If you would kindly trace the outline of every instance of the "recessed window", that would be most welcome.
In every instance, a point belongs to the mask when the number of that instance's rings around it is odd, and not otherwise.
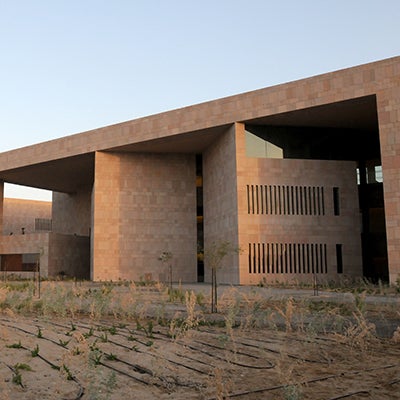
[[[342,244],[336,244],[336,250],[337,268],[337,272],[338,274],[342,274],[343,272],[343,265],[342,248]]]
[[[377,183],[382,183],[383,181],[383,179],[382,166],[379,165],[374,167],[375,171],[375,179]]]
[[[338,187],[334,187],[333,190],[333,199],[334,215],[336,216],[340,215],[340,204],[339,189]]]
[[[247,210],[248,214],[264,214],[287,215],[324,215],[325,211],[324,206],[324,192],[323,187],[274,185],[246,185],[247,201]]]
[[[251,274],[258,274],[262,273],[273,274],[285,274],[289,273],[300,274],[309,274],[313,273],[324,274],[328,273],[327,262],[327,245],[323,243],[248,243],[248,272]]]
[[[52,229],[52,221],[51,219],[39,218],[35,218],[35,231],[51,231]]]

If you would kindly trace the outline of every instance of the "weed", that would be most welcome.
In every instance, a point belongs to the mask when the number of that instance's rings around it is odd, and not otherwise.
[[[64,364],[62,366],[62,371],[65,375],[67,380],[72,380],[74,379],[72,374],[69,368]]]
[[[218,335],[217,338],[218,341],[222,347],[225,347],[229,340],[229,336],[224,334],[220,334],[222,335]]]
[[[115,354],[111,353],[109,354],[108,354],[105,356],[106,360],[110,361],[114,361],[118,360],[118,358]]]
[[[298,385],[293,384],[289,384],[284,387],[284,399],[287,400],[300,400],[302,396],[301,393],[301,391]]]
[[[32,371],[32,369],[28,364],[22,363],[18,363],[13,367],[17,370],[19,370]]]
[[[37,357],[39,354],[39,345],[35,345],[37,346],[31,351],[31,356],[33,357]]]
[[[31,288],[32,286],[32,282],[28,281],[23,281],[25,282],[6,282],[1,284],[1,286],[9,291],[21,291],[21,292]]]
[[[153,337],[153,330],[154,326],[153,325],[153,321],[151,320],[149,320],[147,326],[146,335],[151,338]]]
[[[148,338],[153,338],[153,331],[154,325],[152,320],[151,319],[147,320],[147,326],[142,325],[139,319],[137,317],[136,320],[136,330],[141,331],[143,331]]]
[[[97,345],[97,341],[96,341],[89,346],[89,350],[92,352],[96,352],[100,351],[98,346]]]
[[[93,336],[94,332],[93,328],[91,327],[88,332],[83,334],[84,338],[86,339],[92,336]]]
[[[94,364],[92,365],[96,365],[96,366],[101,364],[101,360],[103,355],[99,350],[94,350],[96,351],[92,351],[90,357],[90,361]]]
[[[10,348],[19,349],[23,347],[21,343],[21,341],[17,342],[19,343],[10,344],[12,345],[8,345],[5,347]]]
[[[12,379],[12,382],[17,385],[22,386],[23,386],[22,381],[22,376],[20,372],[16,370],[15,371],[15,372]]]
[[[108,329],[109,333],[112,335],[118,334],[117,333],[117,329],[114,325]]]
[[[101,290],[93,290],[89,310],[91,318],[98,320],[104,315],[106,315],[109,309],[109,306],[112,302],[112,298],[111,294],[114,286],[108,285],[104,285]]]
[[[196,302],[200,307],[204,307],[205,303],[205,296],[203,292],[198,292],[196,295]]]
[[[62,339],[59,339],[59,343],[62,347],[66,348],[70,342],[70,340],[63,341]]]
[[[106,332],[105,332],[101,334],[99,338],[101,341],[101,342],[105,343],[108,342],[108,336]]]
[[[80,355],[82,354],[82,350],[78,347],[74,347],[72,354],[76,356]]]
[[[180,288],[174,288],[168,290],[169,301],[172,302],[178,302],[183,303],[185,298],[185,292]]]

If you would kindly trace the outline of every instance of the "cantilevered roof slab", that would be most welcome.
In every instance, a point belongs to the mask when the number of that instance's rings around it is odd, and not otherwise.
[[[247,121],[254,125],[282,126],[311,127],[338,128],[370,131],[378,131],[378,121],[376,99],[376,95],[370,95],[357,98],[315,106],[267,116]]]
[[[183,152],[192,153],[201,152],[228,127],[237,121],[250,125],[330,127],[376,131],[378,123],[376,103],[382,102],[381,93],[395,86],[400,56],[380,61],[245,93],[129,121],[6,152],[0,154],[0,179],[12,183],[65,192],[74,192],[79,187],[93,182],[94,170],[94,154],[98,151],[174,152]],[[381,105],[379,126],[384,111]]]
[[[16,184],[59,192],[72,193],[76,192],[79,188],[88,186],[93,184],[94,176],[94,153],[87,154],[69,157],[8,170],[0,171],[0,179],[6,182]]]

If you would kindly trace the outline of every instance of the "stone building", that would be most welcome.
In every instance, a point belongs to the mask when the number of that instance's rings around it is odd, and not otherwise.
[[[364,277],[396,283],[400,270],[400,56],[380,61],[129,121],[0,154],[0,181],[6,182],[53,190],[51,231],[7,234],[3,229],[0,246],[3,269],[11,255],[37,254],[42,274],[52,276],[61,273],[96,280],[141,279],[166,280],[166,270],[158,258],[163,251],[173,252],[173,280],[187,282],[209,280],[209,271],[199,255],[199,248],[207,249],[213,241],[228,241],[241,248],[240,254],[230,254],[219,274],[219,281],[234,284],[256,284],[260,282],[330,280]],[[4,207],[2,225],[6,221],[7,213]]]

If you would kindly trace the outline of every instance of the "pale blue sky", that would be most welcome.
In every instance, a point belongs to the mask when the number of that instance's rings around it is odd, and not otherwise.
[[[204,0],[200,1],[178,0],[139,1],[131,0],[0,0],[0,129],[1,133],[0,152],[139,117],[360,64],[400,55],[400,0],[273,1],[263,0]],[[15,196],[9,190],[6,195]]]

